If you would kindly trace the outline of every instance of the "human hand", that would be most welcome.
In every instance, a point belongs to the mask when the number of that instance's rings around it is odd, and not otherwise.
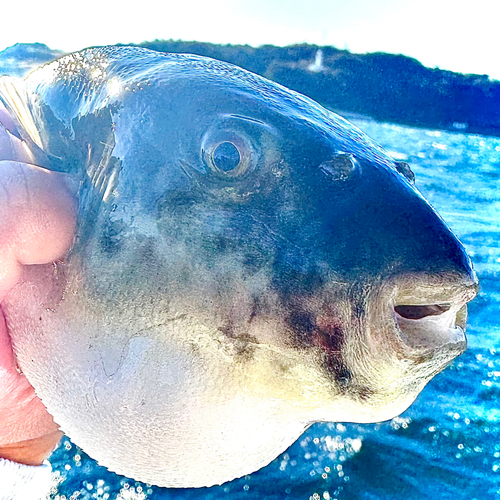
[[[0,303],[12,288],[21,280],[25,266],[50,263],[64,256],[70,248],[74,236],[75,222],[75,204],[63,180],[64,176],[24,163],[12,161],[2,161],[2,152],[0,148]],[[0,306],[0,457],[29,465],[39,465],[52,451],[59,441],[62,434],[27,379],[17,366],[9,335],[8,325]]]

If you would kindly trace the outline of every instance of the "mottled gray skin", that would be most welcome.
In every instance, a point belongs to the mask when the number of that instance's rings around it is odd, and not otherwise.
[[[465,348],[464,325],[466,303],[476,291],[475,275],[462,245],[414,187],[409,166],[396,162],[354,126],[305,97],[231,65],[197,56],[161,54],[138,48],[103,48],[70,55],[31,74],[20,92],[27,108],[17,116],[37,164],[69,174],[79,205],[78,234],[69,256],[52,266],[33,266],[3,305],[21,367],[65,433],[102,464],[119,473],[162,486],[206,486],[245,475],[269,463],[315,421],[371,422],[391,418],[407,408],[427,382]],[[216,148],[227,141],[239,150],[239,164],[221,164]]]

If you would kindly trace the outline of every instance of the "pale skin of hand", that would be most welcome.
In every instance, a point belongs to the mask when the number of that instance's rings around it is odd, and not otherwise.
[[[0,457],[28,465],[39,465],[48,457],[61,438],[61,432],[26,378],[19,369],[1,307],[1,302],[7,293],[21,280],[24,266],[50,263],[62,258],[69,250],[73,241],[75,229],[75,202],[65,183],[64,175],[48,171],[29,164],[11,161],[0,161],[0,422]]]

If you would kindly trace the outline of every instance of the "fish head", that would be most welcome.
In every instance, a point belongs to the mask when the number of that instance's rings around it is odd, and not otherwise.
[[[116,472],[162,486],[207,486],[242,476],[270,462],[315,421],[377,422],[404,412],[429,380],[465,349],[465,304],[474,297],[478,283],[464,247],[413,185],[410,168],[397,162],[350,123],[305,97],[231,65],[195,56],[168,56],[130,49],[96,49],[50,66],[28,80],[42,150],[74,172],[79,208],[78,228],[73,248],[64,260],[50,266],[32,266],[4,305],[22,368],[63,430],[92,456]],[[190,467],[194,459],[204,464],[198,469]]]

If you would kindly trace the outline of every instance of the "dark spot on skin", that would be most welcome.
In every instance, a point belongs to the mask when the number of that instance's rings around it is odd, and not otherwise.
[[[255,346],[258,342],[256,338],[252,336],[247,334],[243,334],[235,338],[234,345],[236,349],[236,353],[239,358],[245,361],[250,361],[254,356],[255,350]]]
[[[229,250],[230,250],[230,240],[221,236],[214,236],[212,240],[214,248],[217,252],[223,253]]]
[[[294,340],[300,345],[306,347],[312,346],[314,341],[313,335],[316,329],[315,317],[310,311],[292,310],[287,319],[287,323],[294,336]]]
[[[416,365],[423,365],[429,362],[429,356],[423,355],[418,355],[420,356],[415,356],[413,363]],[[436,374],[438,373],[437,371]]]
[[[288,374],[290,370],[290,366],[278,361],[276,363],[277,370],[284,375]]]
[[[345,338],[344,337],[344,332],[342,327],[335,318],[326,318],[326,322],[324,316],[321,316],[319,323],[320,323],[315,330],[314,335],[314,344],[319,346],[326,352],[334,355],[340,353],[344,345]]]
[[[261,316],[265,316],[273,312],[273,306],[269,301],[269,297],[265,294],[261,294],[252,296],[252,310],[248,319],[248,323],[251,323],[256,317]]]
[[[355,394],[359,401],[366,401],[371,397],[374,395],[374,391],[371,389],[365,386],[352,385],[350,389],[351,392]]]
[[[249,325],[254,319],[260,315],[264,315],[269,313],[269,307],[266,306],[266,301],[260,296],[252,296],[252,308],[250,316],[248,321]]]
[[[140,249],[141,261],[146,262],[156,262],[157,260],[156,245],[153,239],[147,239],[143,244]]]
[[[168,191],[157,203],[158,211],[160,215],[164,215],[181,216],[187,214],[199,201],[197,197],[192,193],[181,191]]]
[[[248,321],[249,324],[258,316],[260,307],[259,300],[258,298],[254,298],[252,306],[252,310]]]
[[[237,334],[233,325],[230,321],[220,329],[224,335],[232,340],[232,344],[235,349],[237,358],[242,361],[249,361],[253,358],[255,351],[255,346],[258,342],[257,338],[248,334]]]
[[[124,224],[120,222],[107,221],[107,222],[102,229],[101,236],[99,241],[102,251],[110,257],[116,255],[121,249],[123,244],[121,234],[124,228]]]
[[[263,252],[257,250],[253,251],[250,248],[245,254],[242,262],[246,270],[249,274],[253,274],[261,269],[267,264],[269,260],[269,256]]]
[[[230,338],[234,338],[234,328],[232,323],[227,323],[227,324],[221,327],[220,329],[221,331],[225,336]]]
[[[205,245],[206,250],[220,254],[235,252],[237,249],[237,243],[233,240],[224,236],[220,235],[215,235],[205,240]]]
[[[310,311],[298,309],[293,309],[287,317],[287,324],[292,335],[293,343],[299,348],[308,348],[315,347],[321,349],[321,363],[324,369],[335,382],[336,388],[343,392],[349,390],[351,393],[353,389],[353,375],[343,359],[342,353],[345,343],[344,331],[338,320],[335,316],[317,316]]]
[[[217,265],[223,255],[235,254],[239,254],[239,248],[238,241],[222,234],[211,234],[207,235],[203,235],[198,237],[199,244],[205,256],[205,262],[207,266]]]
[[[343,359],[342,352],[345,342],[344,332],[342,327],[333,322],[330,324],[324,324],[317,328],[314,333],[314,344],[320,347],[323,351],[323,365],[327,372],[336,382],[339,389],[344,391],[352,386],[352,373],[346,365]]]
[[[324,366],[329,374],[332,375],[337,384],[338,388],[342,391],[348,390],[352,384],[352,374],[345,364],[343,360],[340,351],[337,355],[324,355]]]

